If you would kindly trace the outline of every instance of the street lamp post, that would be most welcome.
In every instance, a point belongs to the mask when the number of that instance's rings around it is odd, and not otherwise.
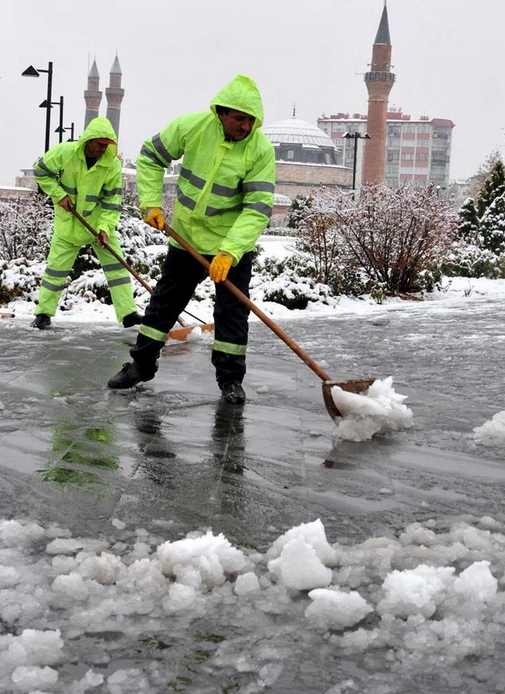
[[[355,191],[356,185],[356,179],[357,157],[357,149],[358,139],[371,139],[368,133],[361,134],[357,131],[353,133],[349,132],[345,132],[342,136],[342,138],[347,139],[354,139],[353,169],[352,191]]]
[[[48,78],[47,81],[47,96],[45,101],[39,106],[46,108],[45,144],[45,152],[47,152],[50,146],[50,129],[51,113],[52,103],[51,105],[52,92],[53,63],[49,61],[47,69],[37,69],[30,65],[22,74],[22,76],[39,77],[41,73],[47,73]]]
[[[66,131],[70,130],[70,137],[68,141],[71,142],[75,141],[74,140],[74,122],[72,122],[70,126],[63,129]]]
[[[60,111],[59,125],[55,132],[59,134],[59,142],[61,143],[63,139],[63,134],[65,130],[63,126],[63,115],[64,101],[64,97],[60,96],[59,102],[51,102],[55,105],[59,105]]]

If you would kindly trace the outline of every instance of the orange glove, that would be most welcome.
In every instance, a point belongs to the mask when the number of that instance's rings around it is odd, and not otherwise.
[[[154,208],[150,208],[144,211],[144,222],[157,229],[163,230],[165,224],[165,220],[161,208],[156,207]]]
[[[213,259],[209,268],[209,275],[211,280],[217,283],[226,280],[230,268],[233,262],[233,258],[229,255],[224,253],[218,253]]]

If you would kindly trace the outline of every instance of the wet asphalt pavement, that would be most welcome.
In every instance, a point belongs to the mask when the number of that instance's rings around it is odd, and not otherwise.
[[[131,391],[109,391],[105,383],[128,359],[128,349],[137,332],[107,325],[61,324],[48,331],[34,331],[24,319],[0,320],[0,518],[30,518],[42,524],[56,522],[81,535],[99,536],[115,517],[132,527],[151,529],[153,519],[171,518],[182,534],[205,527],[224,534],[234,544],[265,551],[284,530],[321,517],[329,542],[360,542],[369,537],[398,535],[410,522],[472,514],[504,521],[505,461],[502,449],[475,443],[472,430],[505,409],[505,386],[502,368],[505,339],[505,308],[497,301],[476,297],[465,303],[410,304],[395,308],[379,308],[372,314],[279,323],[334,379],[393,376],[396,391],[408,396],[406,403],[414,413],[414,427],[360,443],[341,441],[323,403],[319,378],[261,323],[252,322],[245,387],[248,399],[244,408],[222,404],[210,362],[210,340],[166,346],[156,380]],[[322,692],[326,689],[287,684],[274,692]]]

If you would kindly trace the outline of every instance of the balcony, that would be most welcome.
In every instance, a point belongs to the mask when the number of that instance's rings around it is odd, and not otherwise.
[[[364,76],[364,81],[390,82],[393,83],[395,82],[396,76],[394,73],[383,71],[373,71],[369,72],[366,72]]]

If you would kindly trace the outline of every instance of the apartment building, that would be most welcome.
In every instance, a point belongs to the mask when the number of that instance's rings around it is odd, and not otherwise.
[[[442,188],[449,187],[452,132],[454,124],[451,120],[425,116],[415,119],[399,110],[394,110],[387,113],[385,147],[385,165],[384,184],[392,188],[409,183],[422,186],[426,186],[431,183]],[[343,137],[345,132],[365,134],[367,130],[367,116],[360,114],[337,113],[336,115],[322,116],[318,119],[318,126],[327,133],[337,147],[343,151],[343,166],[352,168],[354,164],[355,140]],[[358,187],[361,182],[365,149],[369,140],[358,138],[356,148],[356,179]]]

